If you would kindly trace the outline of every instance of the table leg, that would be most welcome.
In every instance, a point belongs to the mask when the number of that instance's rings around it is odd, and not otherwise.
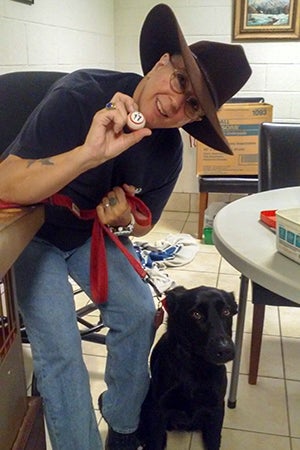
[[[249,279],[243,275],[241,275],[240,287],[239,296],[239,309],[237,318],[237,322],[235,342],[235,357],[233,361],[232,367],[232,371],[230,383],[229,397],[228,398],[227,406],[232,409],[236,407],[236,403],[238,382],[241,356],[243,337],[246,310],[247,298]]]

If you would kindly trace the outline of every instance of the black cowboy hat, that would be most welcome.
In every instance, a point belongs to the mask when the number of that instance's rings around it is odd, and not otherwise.
[[[157,4],[148,14],[142,27],[140,38],[140,54],[142,67],[144,74],[148,73],[164,53],[180,54],[184,61],[185,67],[195,93],[206,116],[200,121],[195,121],[182,127],[195,138],[215,149],[225,153],[232,154],[229,144],[223,132],[217,116],[218,109],[237,92],[241,89],[251,74],[251,69],[246,58],[242,46],[208,41],[200,41],[188,46],[173,11],[166,4]]]

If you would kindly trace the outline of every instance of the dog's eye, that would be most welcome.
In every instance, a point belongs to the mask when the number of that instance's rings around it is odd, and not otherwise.
[[[232,314],[231,313],[229,309],[224,309],[223,312],[222,312],[225,317],[228,317]]]
[[[203,315],[201,313],[197,311],[193,311],[192,316],[194,319],[198,321],[203,319]]]

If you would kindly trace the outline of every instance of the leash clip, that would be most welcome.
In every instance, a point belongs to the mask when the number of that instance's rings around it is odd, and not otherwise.
[[[159,301],[163,294],[158,288],[149,275],[149,274],[146,273],[143,278],[143,280],[149,284],[153,289],[155,293],[155,294]]]
[[[72,202],[71,207],[72,212],[78,217],[81,218],[81,213],[79,208],[76,204]]]
[[[160,292],[160,291],[151,278],[148,274],[146,274],[143,279],[146,282],[152,287],[154,291],[158,301],[157,307],[154,319],[154,326],[156,330],[157,330],[164,320],[164,314],[166,310],[166,298],[164,294],[165,293]]]

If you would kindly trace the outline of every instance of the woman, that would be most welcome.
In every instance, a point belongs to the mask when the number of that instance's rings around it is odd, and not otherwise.
[[[80,70],[64,77],[57,82],[32,114],[16,139],[9,147],[0,166],[0,200],[27,205],[39,202],[58,192],[69,197],[78,210],[96,209],[98,220],[114,230],[121,230],[123,244],[134,254],[128,235],[144,236],[157,221],[174,187],[182,166],[182,142],[178,128],[182,128],[196,138],[225,153],[232,153],[217,118],[217,109],[239,90],[250,76],[251,71],[241,47],[205,41],[187,45],[173,12],[168,6],[161,4],[151,10],[143,25],[140,41],[141,62],[145,76],[101,70]],[[102,448],[91,400],[88,375],[82,358],[80,337],[77,327],[72,290],[68,280],[69,275],[92,297],[90,282],[90,256],[93,221],[81,219],[66,208],[48,204],[45,208],[45,223],[15,265],[19,307],[30,339],[38,388],[44,400],[45,413],[53,450],[98,450]],[[153,321],[155,310],[150,290],[110,239],[106,239],[106,259],[108,270],[108,289],[106,301],[98,304],[103,321],[109,329],[106,342],[108,353],[105,377],[107,389],[100,397],[99,406],[109,426],[106,450],[136,450],[139,444],[135,432],[138,425],[140,408],[149,386],[148,357],[154,335]],[[136,188],[142,189],[138,196],[150,210],[153,219],[148,223],[133,222],[131,207]],[[128,133],[124,131],[128,113],[138,110],[145,116],[146,128]]]

